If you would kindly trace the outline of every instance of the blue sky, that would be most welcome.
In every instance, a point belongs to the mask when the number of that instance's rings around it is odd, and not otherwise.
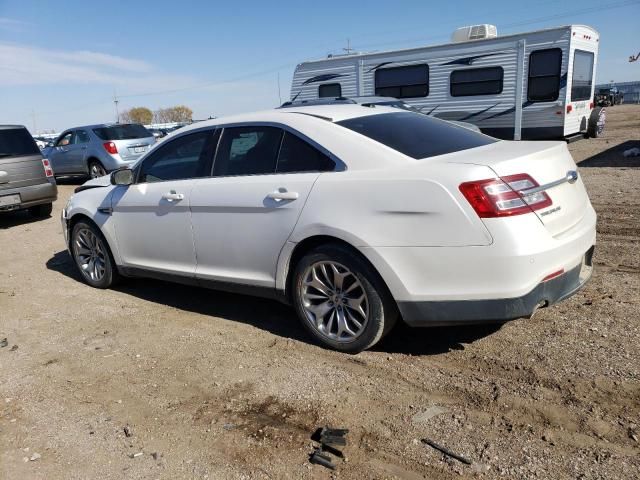
[[[497,24],[499,35],[573,23],[595,26],[601,35],[597,82],[640,80],[640,61],[630,64],[627,57],[640,51],[640,1],[629,0],[533,1],[451,1],[447,2],[405,1],[385,1],[353,2],[326,0],[322,2],[289,1],[271,2],[246,0],[242,2],[190,1],[58,1],[0,0],[0,123],[19,123],[39,129],[61,129],[76,125],[114,120],[113,94],[118,94],[120,110],[135,106],[161,107],[184,103],[193,109],[195,119],[272,107],[278,104],[278,74],[282,100],[288,99],[293,67],[301,61],[340,52],[348,40],[357,50],[384,50],[447,42],[455,27],[481,23]]]

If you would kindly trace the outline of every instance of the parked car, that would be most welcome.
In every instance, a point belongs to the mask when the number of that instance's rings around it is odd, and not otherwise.
[[[57,199],[57,189],[52,168],[48,159],[43,158],[42,154],[31,135],[25,127],[20,125],[0,125],[0,212],[23,209],[28,209],[29,213],[36,217],[48,217],[52,210],[52,203]]]
[[[420,113],[424,113],[417,107],[415,107],[399,99],[391,97],[371,96],[363,96],[361,97],[349,97],[325,98],[314,100],[289,101],[284,103],[280,108],[287,108],[301,106],[339,104],[354,103],[369,107],[376,106],[387,106]],[[447,120],[449,123],[470,129],[477,132],[481,132],[480,128],[473,124],[468,122],[457,121],[451,120]]]
[[[500,322],[533,315],[537,308],[549,306],[575,293],[590,278],[596,216],[565,142],[506,142],[423,115],[395,108],[342,104],[278,109],[203,122],[184,128],[163,141],[131,167],[81,185],[63,210],[62,220],[69,250],[86,284],[107,289],[123,275],[163,278],[196,285],[279,298],[292,304],[303,324],[319,342],[341,351],[357,352],[376,344],[400,319],[412,326],[455,325],[465,323]]]
[[[56,139],[53,146],[45,149],[44,153],[49,159],[57,176],[72,175],[88,175],[94,178],[105,175],[109,172],[125,166],[131,165],[155,143],[155,137],[144,126],[137,124],[99,124],[73,128],[65,131]]]

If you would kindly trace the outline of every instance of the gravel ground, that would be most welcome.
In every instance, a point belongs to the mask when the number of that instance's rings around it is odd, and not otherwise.
[[[624,105],[610,109],[605,137],[570,145],[599,216],[594,278],[581,292],[558,306],[539,311],[533,319],[514,321],[503,326],[411,330],[400,327],[373,350],[352,357],[313,346],[289,308],[274,302],[148,280],[128,281],[116,290],[98,291],[81,284],[64,247],[58,217],[75,184],[62,184],[52,219],[32,222],[25,213],[0,216],[0,339],[7,337],[8,345],[0,350],[0,477],[32,479],[281,478],[393,478],[414,479],[483,478],[636,479],[640,470],[640,256],[640,158],[624,159],[621,150],[640,145],[640,106]],[[349,428],[348,445],[335,473],[308,462],[312,432],[321,425]],[[471,466],[452,460],[421,442],[427,437],[472,460]]]

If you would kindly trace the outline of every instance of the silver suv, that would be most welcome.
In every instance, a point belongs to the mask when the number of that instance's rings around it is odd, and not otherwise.
[[[56,139],[52,146],[45,149],[43,153],[51,162],[56,176],[73,175],[89,175],[93,178],[99,177],[119,168],[131,165],[155,143],[155,139],[152,133],[140,124],[100,124],[73,128],[65,131]]]
[[[0,212],[23,209],[28,209],[33,216],[40,217],[48,217],[52,210],[52,203],[57,197],[57,189],[52,169],[48,160],[44,159],[39,148],[26,128],[19,125],[0,125]]]

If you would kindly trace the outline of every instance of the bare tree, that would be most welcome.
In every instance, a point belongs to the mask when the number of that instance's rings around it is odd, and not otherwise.
[[[183,105],[173,106],[174,107],[161,108],[153,112],[154,121],[157,123],[170,123],[174,122],[181,123],[192,122],[193,111],[188,107]]]

